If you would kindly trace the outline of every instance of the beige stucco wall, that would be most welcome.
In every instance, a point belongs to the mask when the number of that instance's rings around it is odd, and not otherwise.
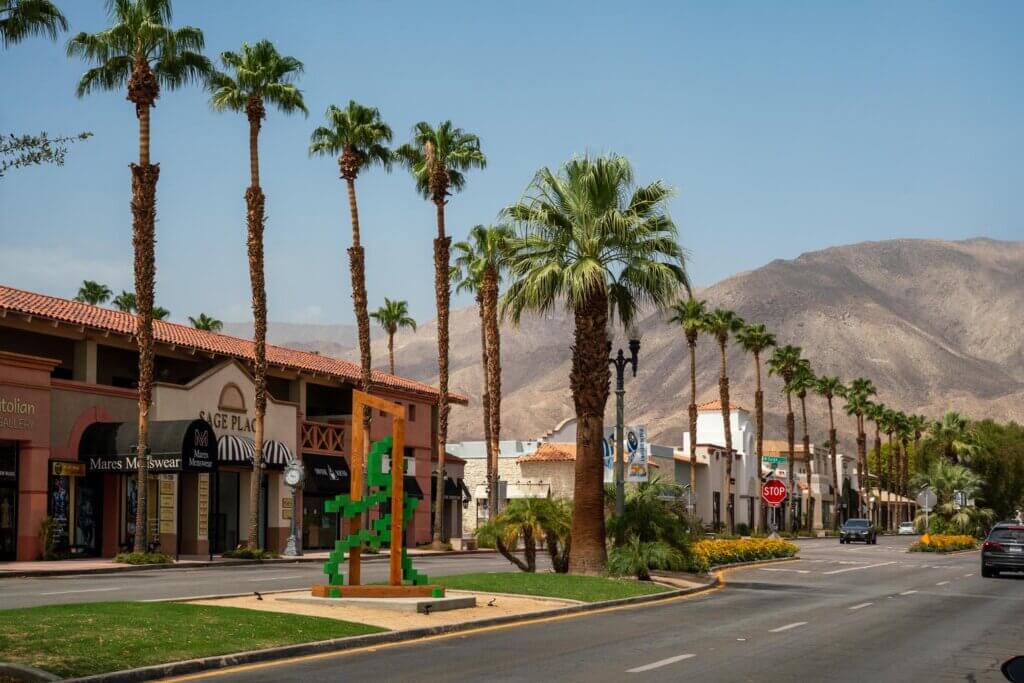
[[[552,498],[565,498],[572,499],[574,492],[574,479],[575,461],[537,461],[518,463],[521,474],[518,481],[531,481],[535,483],[546,483],[551,485],[550,494]],[[515,483],[517,479],[510,479],[511,483]]]

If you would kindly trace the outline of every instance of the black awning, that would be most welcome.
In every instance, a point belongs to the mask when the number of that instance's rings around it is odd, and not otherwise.
[[[460,490],[462,494],[463,500],[468,501],[472,500],[472,496],[468,488],[464,482],[461,478],[457,480]]]
[[[351,475],[349,467],[344,457],[305,453],[301,458],[306,472],[304,491],[314,495],[334,495],[351,493]]]
[[[210,472],[216,470],[217,456],[217,439],[213,429],[205,420],[150,421],[148,438],[149,460],[149,470],[155,473],[186,472]],[[97,423],[89,427],[83,435],[79,448],[79,459],[85,461],[89,470],[130,474],[138,469],[138,425],[134,423]]]
[[[422,490],[415,476],[405,475],[403,478],[403,489],[405,495],[416,498],[423,499],[424,495]]]
[[[444,499],[462,499],[462,491],[458,483],[451,477],[445,477],[444,488]],[[437,491],[436,490],[437,483],[436,474],[432,476],[431,483],[431,492]]]

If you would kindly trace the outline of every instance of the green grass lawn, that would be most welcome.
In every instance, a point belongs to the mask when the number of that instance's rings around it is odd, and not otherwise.
[[[499,573],[479,573],[439,577],[430,576],[430,583],[437,583],[452,589],[488,592],[499,592],[569,599],[585,602],[593,602],[659,593],[670,589],[653,583],[600,577],[549,573],[503,572]]]
[[[384,630],[377,627],[331,619],[222,607],[168,603],[112,602],[49,606],[0,611],[0,657],[5,661],[31,665],[65,677],[85,675],[227,653],[378,632]]]

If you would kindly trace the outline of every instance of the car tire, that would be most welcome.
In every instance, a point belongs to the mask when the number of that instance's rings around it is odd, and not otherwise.
[[[993,571],[986,567],[982,566],[981,571],[981,576],[984,578],[993,578]]]
[[[873,538],[871,541],[872,546],[877,544],[877,538]]]

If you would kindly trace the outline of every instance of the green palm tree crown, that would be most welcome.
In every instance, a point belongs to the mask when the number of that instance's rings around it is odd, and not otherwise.
[[[493,268],[500,275],[504,267],[508,249],[508,239],[514,235],[509,226],[501,225],[488,226],[478,225],[471,229],[467,239],[453,244],[455,255],[454,262],[451,269],[452,279],[456,284],[456,291],[477,293],[482,283],[486,268]]]
[[[204,313],[200,313],[199,317],[193,317],[189,316],[189,320],[193,327],[199,330],[218,332],[222,330],[223,326],[223,322]]]
[[[154,320],[166,320],[170,315],[170,310],[161,306],[154,306],[152,313]]]
[[[111,299],[112,291],[105,285],[94,281],[84,280],[74,299],[76,301],[86,303],[93,305],[99,305]]]
[[[417,191],[425,198],[442,203],[447,196],[463,189],[465,182],[465,172],[472,169],[482,169],[486,167],[487,160],[481,149],[480,139],[475,135],[454,126],[449,119],[440,123],[436,129],[426,122],[419,122],[413,128],[413,140],[399,147],[395,152],[396,159],[407,168],[415,179]]]
[[[951,461],[962,464],[967,463],[979,452],[980,448],[976,434],[965,416],[955,411],[949,411],[944,414],[943,419],[930,424],[928,442],[938,446]]]
[[[871,380],[864,378],[856,378],[849,384],[849,393],[858,394],[862,396],[866,399],[877,394],[877,390]]]
[[[51,40],[56,40],[58,33],[68,30],[68,22],[57,6],[50,0],[0,0],[0,42],[6,48],[32,36],[46,36]]]
[[[113,305],[121,311],[131,313],[135,312],[137,308],[137,302],[134,292],[130,292],[123,290],[120,294],[113,299]]]
[[[802,359],[802,350],[799,346],[786,345],[776,348],[768,362],[769,374],[778,376],[784,381],[784,390],[790,394],[789,384],[798,368]]]
[[[378,165],[390,171],[394,153],[386,146],[392,139],[392,129],[382,120],[379,110],[350,100],[345,110],[330,104],[325,115],[327,125],[318,127],[312,132],[309,149],[310,156],[338,157],[343,179],[354,179],[363,168]]]
[[[706,318],[708,314],[706,301],[694,299],[692,296],[674,303],[668,309],[670,315],[667,322],[682,326],[687,343],[695,343],[699,332],[704,329]]]
[[[744,320],[734,313],[734,312],[722,309],[715,309],[706,316],[703,328],[706,332],[716,338],[720,346],[724,346],[728,341],[729,336],[737,333],[743,330],[745,324]]]
[[[830,400],[837,396],[844,396],[846,393],[846,388],[839,377],[823,375],[816,378],[814,389],[816,393],[825,398]]]
[[[385,304],[376,311],[369,313],[370,317],[377,321],[382,328],[390,334],[394,334],[401,328],[410,328],[415,332],[417,325],[416,321],[409,315],[407,302],[403,300],[391,300],[385,297]]]
[[[746,326],[736,334],[736,340],[747,353],[755,354],[760,354],[769,348],[776,346],[776,338],[774,334],[768,331],[764,324],[752,324]]]
[[[292,81],[303,71],[303,64],[293,57],[281,55],[270,41],[262,40],[252,45],[243,42],[240,52],[225,51],[219,56],[224,69],[233,73],[234,77],[225,71],[215,71],[208,80],[208,86],[211,92],[210,106],[216,111],[247,111],[256,104],[271,104],[285,114],[299,111],[308,114],[301,92]],[[262,119],[262,105],[257,112]]]
[[[786,390],[801,399],[806,398],[807,392],[814,389],[816,382],[816,378],[809,361],[804,358],[800,358],[794,369],[792,378],[787,384]]]
[[[151,69],[159,87],[173,90],[183,85],[206,78],[213,71],[209,60],[200,53],[205,46],[201,29],[189,26],[173,29],[168,26],[172,18],[170,0],[111,0],[107,3],[109,16],[113,26],[96,34],[80,33],[70,39],[67,46],[68,57],[78,56],[96,65],[80,78],[76,93],[80,97],[96,89],[107,90],[119,89],[128,83],[136,60],[145,61]]]
[[[523,201],[504,210],[505,216],[525,227],[523,234],[510,239],[509,271],[513,281],[502,299],[502,309],[518,323],[524,311],[546,312],[563,300],[571,311],[586,305],[594,294],[604,295],[625,326],[631,323],[639,305],[667,306],[675,299],[681,287],[690,288],[676,226],[667,213],[667,202],[673,191],[660,181],[634,188],[632,167],[624,157],[612,155],[599,157],[576,157],[565,163],[557,172],[544,167],[534,178]]]

